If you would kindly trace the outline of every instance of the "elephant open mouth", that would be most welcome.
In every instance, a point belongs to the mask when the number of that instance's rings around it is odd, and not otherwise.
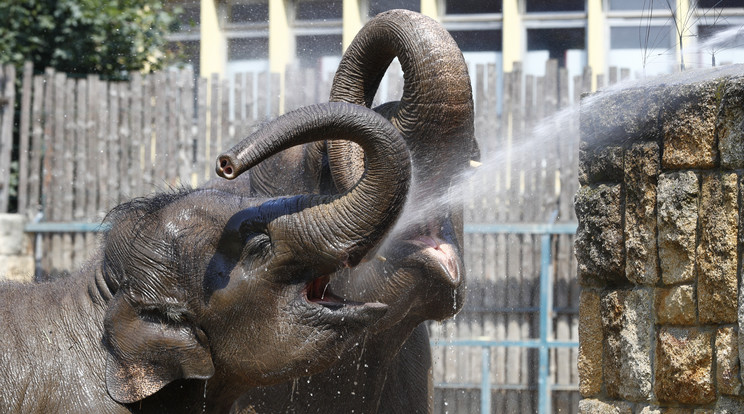
[[[345,305],[344,300],[329,290],[330,275],[319,277],[311,281],[306,285],[305,292],[308,301],[326,307],[333,309],[337,309]]]
[[[306,284],[301,294],[305,299],[306,303],[321,315],[323,322],[328,323],[350,325],[362,325],[369,326],[384,316],[387,311],[388,306],[379,302],[360,302],[343,298],[332,292],[330,287],[331,275],[326,275],[314,279]]]

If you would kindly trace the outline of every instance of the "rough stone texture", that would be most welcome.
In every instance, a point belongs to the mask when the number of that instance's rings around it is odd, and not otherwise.
[[[642,414],[698,414],[698,412],[692,408],[676,407],[664,407],[650,406],[646,406],[636,410],[637,413]]]
[[[622,145],[632,140],[654,141],[660,136],[660,130],[658,118],[660,110],[659,97],[664,92],[662,88],[651,88],[626,89],[588,96],[582,99],[580,121],[582,140],[593,146]]]
[[[659,174],[659,148],[657,143],[653,142],[635,144],[626,152],[624,168],[625,194],[625,222],[626,276],[628,280],[636,284],[645,285],[655,285],[659,277],[657,254],[656,227],[656,216],[657,178]]]
[[[738,395],[741,389],[741,382],[739,374],[738,335],[733,327],[725,327],[718,329],[715,340],[716,358],[716,381],[718,392],[722,394],[734,395]]]
[[[32,238],[23,231],[25,224],[25,218],[19,214],[0,214],[0,279],[23,281],[33,281],[34,265],[32,243]]]
[[[724,84],[718,118],[716,125],[719,139],[719,148],[722,168],[731,169],[744,168],[744,78],[736,78],[728,81]]]
[[[694,168],[714,168],[717,156],[715,133],[715,126],[717,111],[716,97],[718,81],[710,81],[670,88],[664,99],[662,111],[663,151],[662,164],[665,169]]]
[[[579,414],[632,414],[632,407],[627,403],[619,401],[606,402],[594,399],[584,399],[579,402]]]
[[[698,273],[698,307],[700,322],[704,324],[737,323],[737,247],[738,209],[737,199],[738,193],[736,174],[728,174],[708,173],[703,175],[699,218],[700,238],[697,251]]]
[[[8,280],[24,282],[32,282],[34,277],[35,264],[32,256],[28,255],[24,256],[8,256],[0,255],[0,280]]]
[[[716,406],[712,413],[719,414],[739,414],[744,413],[744,400],[741,398],[737,398],[722,396],[716,401]]]
[[[578,228],[575,240],[575,247],[579,279],[582,285],[594,285],[617,284],[626,282],[624,267],[624,251],[621,198],[621,185],[601,185],[594,186],[583,186],[578,190],[575,202],[576,214],[578,218]]]
[[[579,152],[579,171],[578,176],[580,184],[585,185],[593,183],[611,182],[616,183],[621,182],[623,178],[624,150],[620,147],[591,147],[584,142],[581,142]]]
[[[602,378],[602,342],[603,338],[602,327],[602,321],[600,315],[600,296],[598,292],[585,289],[580,293],[579,314],[579,353],[578,360],[579,382],[579,389],[582,396],[587,397],[595,396],[601,392]]]
[[[737,313],[738,327],[739,332],[744,332],[744,289],[739,289]],[[744,203],[743,201],[739,207],[739,227],[738,242],[739,246],[744,246]],[[744,361],[744,335],[738,335],[738,352],[740,361]],[[744,175],[739,177],[739,199],[744,201]],[[741,275],[744,268],[744,258],[740,253],[739,262],[741,267],[738,273]],[[740,372],[742,382],[744,382],[744,372]]]
[[[25,224],[24,216],[19,214],[0,214],[0,255],[4,255],[8,256],[29,254],[29,244],[23,231]]]
[[[668,288],[659,288],[656,292],[656,313],[657,323],[663,325],[693,325],[696,320],[696,311],[695,290],[693,285],[681,285]]]
[[[667,403],[698,404],[707,404],[713,402],[716,397],[712,375],[713,354],[711,344],[712,334],[708,332],[701,332],[696,329],[674,328],[668,328],[662,327],[659,332],[656,346],[655,359],[655,395],[659,401]]]
[[[673,284],[693,281],[695,277],[695,255],[696,231],[698,216],[699,182],[697,175],[690,171],[660,174],[658,179],[657,198],[658,248],[661,269],[661,278],[664,284]]]
[[[601,299],[600,312],[604,329],[603,368],[606,392],[611,398],[639,402],[651,400],[652,374],[650,357],[653,334],[652,297],[650,289],[640,288],[639,289],[611,291]]]

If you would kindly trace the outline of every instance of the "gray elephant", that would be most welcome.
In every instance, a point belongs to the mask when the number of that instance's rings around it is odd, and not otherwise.
[[[367,172],[357,185],[339,196],[305,195],[282,198],[257,198],[213,188],[186,190],[130,201],[115,208],[105,219],[112,225],[95,257],[74,275],[47,284],[29,285],[7,283],[0,285],[0,411],[24,413],[226,412],[233,401],[250,387],[267,385],[322,371],[358,342],[361,334],[385,315],[388,307],[382,303],[342,300],[327,287],[336,271],[354,266],[379,243],[400,213],[409,187],[410,159],[403,139],[389,122],[369,109],[351,104],[335,103],[304,108],[278,118],[250,137],[250,145],[217,163],[219,173],[226,176],[244,171],[273,153],[331,135],[350,139],[363,146],[367,155]]]
[[[413,168],[412,193],[397,227],[385,240],[381,249],[358,267],[341,272],[330,285],[341,296],[388,304],[389,310],[356,347],[349,349],[337,364],[324,372],[275,386],[252,389],[237,402],[235,411],[257,412],[406,413],[432,411],[431,359],[428,335],[423,321],[445,319],[457,313],[463,305],[464,267],[462,257],[462,209],[459,198],[447,198],[470,168],[470,161],[480,158],[474,135],[472,93],[466,64],[456,43],[442,26],[428,17],[405,10],[394,10],[377,15],[359,32],[342,59],[332,85],[331,100],[370,106],[383,75],[393,58],[398,57],[403,70],[405,83],[401,102],[386,103],[375,109],[391,121],[404,137],[411,152]],[[367,153],[330,136],[328,143],[315,143],[280,154],[255,169],[249,178],[242,178],[239,187],[254,194],[275,196],[287,191],[341,193],[353,187],[369,166]]]

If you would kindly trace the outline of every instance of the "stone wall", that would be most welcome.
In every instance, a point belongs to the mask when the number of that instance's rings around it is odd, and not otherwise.
[[[744,236],[744,189],[744,76],[710,77],[686,84],[666,83],[585,97],[581,107],[580,187],[575,202],[579,226],[575,245],[581,286],[579,370],[582,413],[744,413],[741,360],[744,355],[744,334],[740,340],[739,329],[744,326],[744,296],[739,300]]]
[[[32,281],[34,276],[33,244],[31,236],[24,232],[25,218],[19,214],[0,214],[0,280],[12,280],[28,282]]]

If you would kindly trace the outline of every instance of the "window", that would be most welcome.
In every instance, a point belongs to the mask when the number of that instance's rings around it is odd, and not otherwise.
[[[228,60],[232,61],[243,60],[259,60],[268,58],[268,39],[264,37],[259,37],[253,38],[250,37],[246,38],[238,38],[228,39]]]
[[[342,52],[342,36],[330,34],[328,35],[304,35],[296,37],[296,56],[302,67],[315,67],[320,59],[327,56],[341,56]]]
[[[393,9],[405,9],[420,12],[420,0],[369,0],[369,16],[372,17],[382,12]]]
[[[457,30],[449,32],[457,43],[462,52],[501,51],[502,49],[502,34],[501,30]]]
[[[502,2],[497,0],[496,1],[490,0],[485,1],[483,0],[447,0],[445,3],[445,14],[479,14],[502,13]]]
[[[665,73],[670,73],[678,65],[672,27],[666,25],[666,19],[660,19],[650,24],[626,26],[617,25],[610,28],[610,50],[608,56],[608,65],[617,67],[630,69],[637,76],[653,76]]]
[[[295,15],[295,19],[300,21],[309,20],[329,20],[342,19],[342,0],[298,0],[296,4]]]
[[[620,26],[620,27],[611,27],[610,38],[611,49],[660,49],[667,50],[673,46],[670,28],[667,26]]]
[[[698,8],[702,8],[706,9],[713,8],[744,8],[744,0],[698,0]]]
[[[674,10],[676,10],[676,1],[654,0],[609,0],[609,8],[613,11],[648,11],[652,10],[657,11],[670,11],[670,7]]]
[[[557,12],[580,11],[585,11],[585,0],[527,0],[526,5],[526,10],[528,13],[533,12]]]
[[[550,59],[557,59],[559,66],[565,67],[566,63],[566,52],[569,50],[581,50],[585,49],[585,28],[552,28],[548,29],[527,29],[527,51],[547,51]]]
[[[268,1],[264,0],[231,0],[227,6],[227,19],[229,23],[264,23],[268,22]]]

